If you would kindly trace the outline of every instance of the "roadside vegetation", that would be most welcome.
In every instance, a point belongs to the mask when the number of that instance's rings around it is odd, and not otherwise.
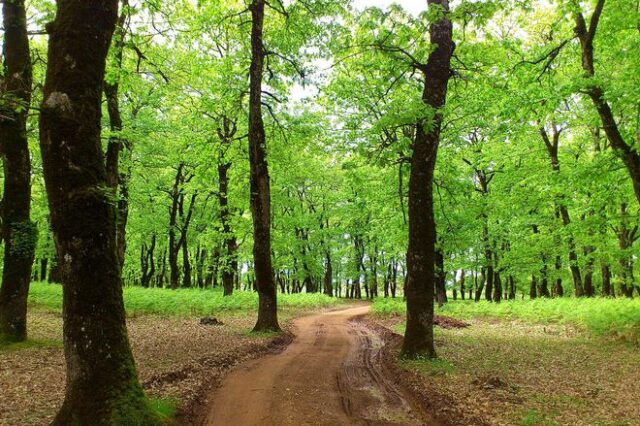
[[[450,417],[452,412],[464,423],[465,416],[472,416],[471,424],[534,426],[583,425],[633,426],[638,424],[640,412],[635,396],[640,395],[640,350],[640,300],[618,299],[570,299],[509,300],[501,303],[462,301],[450,301],[436,310],[436,314],[464,320],[469,326],[458,328],[435,328],[435,339],[438,349],[438,359],[398,360],[400,367],[414,374],[426,395],[431,395],[434,410]],[[401,335],[405,331],[403,300],[379,299],[373,305],[374,319]]]
[[[530,324],[569,325],[586,332],[593,336],[607,337],[622,340],[633,344],[640,345],[640,299],[606,299],[602,298],[586,299],[556,298],[554,299],[518,300],[495,303],[485,301],[475,302],[467,300],[463,301],[451,301],[436,309],[437,314],[463,319],[471,319],[517,321]],[[399,315],[404,316],[406,311],[405,304],[402,299],[386,299],[378,298],[373,305],[373,312],[379,316]]]
[[[232,297],[225,297],[221,289],[208,289],[186,288],[176,290],[157,288],[145,289],[145,288],[129,286],[123,289],[125,308],[128,316],[144,314],[173,315],[184,316],[204,316],[234,313],[246,315],[250,315],[257,310],[258,303],[258,295],[254,292],[236,292]],[[344,303],[345,299],[333,298],[320,293],[302,293],[298,294],[282,294],[278,300],[279,305],[285,312],[290,311],[298,314],[303,311],[326,308]],[[48,283],[32,283],[28,302],[35,307],[51,309],[57,311],[62,310],[62,286]]]

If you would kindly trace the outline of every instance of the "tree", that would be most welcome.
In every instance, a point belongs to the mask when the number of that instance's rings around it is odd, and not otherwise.
[[[67,384],[64,402],[54,421],[56,425],[160,424],[159,420],[149,407],[138,379],[126,331],[120,263],[116,252],[116,212],[108,185],[105,163],[100,141],[101,97],[104,81],[106,57],[117,20],[118,0],[60,0],[58,4],[55,20],[47,26],[50,35],[47,72],[40,118],[40,141],[52,226],[58,257],[62,263],[64,339],[65,356],[67,367]]]
[[[5,251],[0,292],[0,338],[18,341],[27,339],[27,299],[37,240],[37,227],[30,219],[31,201],[31,166],[27,134],[27,119],[31,101],[32,81],[32,69],[27,28],[25,5],[23,0],[2,1],[5,36],[3,49],[4,63],[4,81],[0,80],[0,155],[2,155],[4,168],[4,196],[0,209],[1,222],[0,237],[5,243]]]
[[[607,98],[604,88],[596,80],[596,70],[594,60],[595,53],[594,42],[606,0],[598,0],[588,25],[578,3],[574,6],[575,32],[581,44],[582,64],[586,82],[585,91],[592,101],[602,122],[603,129],[613,149],[619,153],[629,173],[637,200],[640,204],[640,154],[625,139],[620,129]]]
[[[442,108],[445,106],[448,84],[451,74],[450,63],[454,48],[452,37],[452,23],[448,15],[449,11],[449,0],[428,0],[429,9],[442,13],[430,26],[429,31],[431,43],[435,46],[426,64],[415,63],[415,68],[424,74],[424,88],[422,99],[427,108],[429,115],[418,120],[416,124],[416,132],[411,163],[409,186],[409,244],[407,254],[407,282],[406,286],[407,322],[401,355],[412,358],[421,356],[436,357],[433,339],[433,293],[435,277],[436,245],[436,232],[433,205],[433,180],[443,116]]]
[[[250,73],[249,115],[249,147],[251,204],[254,232],[253,253],[256,282],[259,295],[259,306],[257,322],[253,331],[280,331],[277,317],[277,301],[275,279],[273,271],[271,255],[271,198],[270,181],[267,160],[266,137],[262,115],[262,83],[265,53],[263,38],[263,32],[265,5],[265,0],[253,0],[250,7],[252,17],[251,46],[252,55]]]

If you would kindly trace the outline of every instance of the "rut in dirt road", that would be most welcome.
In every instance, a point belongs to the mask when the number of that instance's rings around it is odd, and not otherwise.
[[[354,319],[366,315],[369,311],[368,305],[302,318],[295,322],[296,339],[283,353],[250,362],[229,374],[212,397],[212,402],[204,426],[251,426],[270,425],[277,426],[330,425],[400,425],[415,426],[422,425],[437,426],[436,422],[411,403],[384,373],[381,357],[382,342],[376,334]]]

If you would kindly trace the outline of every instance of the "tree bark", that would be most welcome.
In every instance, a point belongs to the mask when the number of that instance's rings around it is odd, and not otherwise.
[[[446,272],[444,268],[444,255],[441,249],[437,249],[435,257],[436,258],[435,262],[436,272],[435,286],[436,300],[439,306],[441,307],[448,302],[447,298],[446,289]]]
[[[325,263],[324,280],[323,278],[324,286],[324,294],[331,297],[333,296],[333,270],[332,265],[331,252],[328,246],[325,250]]]
[[[250,7],[252,18],[251,41],[252,57],[250,71],[249,132],[250,189],[251,193],[250,200],[253,220],[254,236],[253,252],[255,273],[259,298],[258,319],[253,331],[280,331],[277,316],[277,290],[274,277],[271,255],[271,216],[270,179],[268,171],[266,144],[266,138],[262,113],[262,85],[265,51],[263,43],[263,31],[265,0],[253,0]]]
[[[602,295],[605,297],[615,297],[611,283],[611,275],[610,268],[608,264],[603,263],[601,264],[602,286]]]
[[[444,14],[429,27],[430,41],[435,48],[429,56],[427,64],[419,67],[425,79],[422,101],[435,112],[432,121],[419,120],[416,124],[416,134],[413,149],[409,187],[409,244],[407,254],[407,281],[406,285],[407,323],[402,348],[402,356],[413,358],[424,356],[431,357],[436,356],[433,338],[433,325],[434,305],[433,294],[435,274],[436,229],[433,208],[433,180],[443,115],[442,109],[445,105],[449,79],[451,75],[450,63],[454,47],[452,36],[452,24],[448,17],[449,9],[449,0],[428,0],[429,8],[442,7]]]
[[[529,295],[530,299],[534,300],[535,299],[538,297],[537,290],[537,278],[534,274],[531,279]]]
[[[31,198],[31,168],[27,132],[27,119],[31,101],[32,81],[32,69],[27,31],[27,24],[24,0],[3,1],[3,24],[5,32],[3,50],[5,79],[0,90],[8,99],[0,106],[0,154],[3,160],[4,174],[4,193],[0,213],[2,219],[0,240],[4,240],[5,246],[0,294],[0,340],[21,341],[27,339],[27,301],[37,238],[37,226],[30,220]]]
[[[479,302],[481,299],[485,284],[486,278],[486,267],[482,265],[481,270],[479,282],[475,287],[475,293],[474,298],[475,302]],[[476,281],[477,279],[478,278],[476,274]]]
[[[577,10],[574,15],[576,24],[575,32],[580,41],[582,54],[582,67],[586,77],[589,82],[586,88],[587,93],[595,107],[602,122],[604,131],[611,146],[621,157],[631,179],[636,198],[640,204],[640,156],[634,146],[633,140],[629,145],[625,140],[619,128],[610,106],[606,98],[604,88],[594,81],[595,74],[594,57],[594,41],[603,9],[605,4],[605,0],[598,0],[588,26],[583,14]]]
[[[101,425],[126,424],[153,425],[161,423],[149,407],[138,379],[127,336],[120,265],[116,251],[116,213],[108,189],[105,163],[100,141],[101,101],[106,58],[117,18],[118,0],[59,0],[55,21],[48,25],[49,39],[48,65],[40,119],[40,137],[44,174],[58,258],[62,263],[64,342],[67,376],[65,399],[53,425]]]
[[[224,240],[223,243],[225,251],[225,261],[223,266],[222,274],[223,292],[224,296],[229,296],[233,294],[234,284],[238,268],[237,251],[238,246],[236,237],[231,226],[231,212],[229,206],[229,171],[232,164],[225,156],[237,131],[236,121],[230,119],[226,116],[222,116],[222,125],[217,132],[220,139],[221,146],[219,158],[218,170],[219,186],[218,197],[220,209],[220,216]]]
[[[552,138],[549,137],[548,133],[544,127],[540,127],[540,134],[546,146],[550,159],[553,173],[559,173],[560,167],[558,152],[561,130],[554,124],[552,127]],[[582,279],[581,272],[578,265],[578,258],[574,239],[570,236],[568,241],[569,251],[568,255],[569,259],[569,266],[572,276],[574,287],[576,297],[581,297],[585,295]],[[557,211],[557,215],[561,219],[563,226],[568,227],[571,223],[569,212],[565,204],[565,200],[564,196],[560,196],[556,201]]]
[[[119,103],[119,75],[114,82],[104,81],[104,91],[107,102],[107,106],[110,128],[112,134],[107,145],[106,160],[107,183],[117,197],[116,241],[118,258],[122,269],[125,260],[126,244],[126,227],[129,209],[128,200],[128,182],[130,173],[125,173],[120,170],[120,159],[124,148],[130,149],[129,142],[117,134],[122,131],[123,125]],[[122,68],[126,19],[128,15],[128,0],[121,0],[122,6],[121,13],[117,21],[114,35],[115,65],[118,71]]]

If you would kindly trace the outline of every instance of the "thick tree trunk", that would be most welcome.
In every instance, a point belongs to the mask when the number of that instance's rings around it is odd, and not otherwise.
[[[466,292],[465,283],[465,272],[463,269],[461,272],[460,282],[459,280],[461,299],[464,300],[466,295],[465,292]]]
[[[64,348],[67,367],[66,393],[62,407],[54,420],[54,425],[102,425],[125,424],[154,425],[161,423],[149,407],[138,379],[126,331],[120,264],[116,252],[116,213],[107,186],[107,176],[100,138],[101,100],[106,57],[117,18],[117,0],[59,0],[55,22],[48,26],[49,38],[48,66],[40,120],[40,136],[44,174],[51,214],[51,223],[63,272],[63,289]]]
[[[265,52],[263,42],[263,31],[265,0],[253,0],[250,7],[252,18],[251,40],[252,56],[250,71],[249,130],[250,189],[251,193],[250,199],[253,221],[254,235],[253,254],[259,300],[258,319],[253,331],[280,331],[277,316],[277,297],[271,255],[271,220],[270,181],[268,170],[266,146],[266,138],[262,114],[262,83]]]
[[[445,104],[449,79],[451,75],[450,62],[454,47],[452,39],[452,24],[447,15],[449,11],[449,0],[427,0],[430,8],[441,7],[445,14],[429,26],[430,39],[434,49],[430,55],[427,64],[418,67],[425,77],[424,91],[422,97],[424,104],[436,111],[431,122],[420,120],[416,123],[416,134],[413,149],[409,187],[409,244],[407,254],[407,281],[406,286],[407,322],[401,355],[412,358],[423,356],[432,357],[436,356],[433,338],[433,322],[434,306],[433,293],[435,277],[435,268],[436,232],[433,208],[433,180],[443,114],[441,110]]]
[[[30,220],[31,182],[31,168],[26,125],[31,99],[32,71],[24,0],[2,1],[3,9],[4,43],[3,50],[5,79],[0,91],[10,96],[13,100],[0,105],[0,154],[3,160],[4,170],[4,195],[0,213],[2,220],[0,240],[4,240],[5,246],[0,294],[0,340],[5,339],[19,341],[27,339],[27,300],[37,240],[37,226]]]

